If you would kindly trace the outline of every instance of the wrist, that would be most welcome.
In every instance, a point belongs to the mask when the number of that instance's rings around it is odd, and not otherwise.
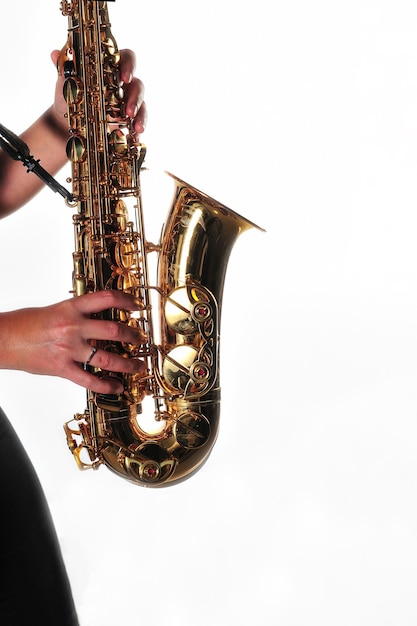
[[[42,116],[42,119],[44,123],[52,132],[54,134],[66,141],[68,138],[68,123],[66,117],[62,114],[57,111],[54,105],[52,105],[45,112]]]

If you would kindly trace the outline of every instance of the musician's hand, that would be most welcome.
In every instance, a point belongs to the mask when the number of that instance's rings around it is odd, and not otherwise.
[[[124,86],[126,107],[126,114],[133,119],[133,127],[137,134],[141,134],[145,129],[147,118],[147,114],[146,105],[144,101],[144,86],[141,80],[134,76],[136,64],[136,57],[133,51],[125,49],[120,51],[121,56],[120,75],[121,80]]]
[[[126,113],[133,121],[133,129],[138,135],[144,132],[147,119],[147,114],[146,105],[144,101],[144,86],[141,80],[134,76],[136,64],[136,57],[133,51],[125,49],[120,51],[121,62],[120,63],[120,79],[125,95]],[[61,124],[67,129],[68,124],[64,116],[67,112],[67,106],[62,93],[64,81],[64,75],[60,72],[56,83],[54,109]],[[55,66],[57,66],[61,52],[55,49],[51,54],[51,58]]]
[[[138,309],[138,303],[134,297],[119,291],[106,290],[70,299],[47,307],[26,309],[0,314],[0,322],[2,330],[0,338],[0,368],[26,371],[30,373],[62,377],[98,393],[107,394],[121,393],[122,385],[117,379],[101,378],[86,370],[83,365],[92,355],[92,345],[89,341],[100,340],[139,344],[141,336],[139,331],[123,323],[91,319],[91,315],[111,308],[133,311]],[[135,373],[144,371],[145,365],[141,360],[120,356],[99,348],[91,357],[90,366],[113,372]]]

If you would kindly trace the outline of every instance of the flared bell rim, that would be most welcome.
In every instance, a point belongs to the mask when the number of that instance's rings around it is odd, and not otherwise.
[[[164,172],[176,182],[178,188],[187,188],[197,195],[203,198],[211,205],[239,221],[244,230],[251,228],[254,228],[262,232],[266,232],[264,228],[261,227],[224,204],[187,182],[177,176],[169,171]]]

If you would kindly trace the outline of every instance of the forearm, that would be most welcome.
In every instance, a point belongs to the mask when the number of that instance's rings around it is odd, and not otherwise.
[[[65,150],[66,140],[68,135],[65,118],[58,115],[55,109],[52,105],[48,110],[25,131],[20,135],[24,142],[29,146],[30,152],[36,159],[40,159],[42,167],[53,175],[67,162]],[[21,162],[12,160],[7,154],[0,150],[0,218],[5,217],[19,208],[28,201],[43,188],[44,184],[35,174],[29,174]]]

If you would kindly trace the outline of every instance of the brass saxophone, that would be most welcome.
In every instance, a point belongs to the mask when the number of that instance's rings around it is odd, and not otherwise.
[[[157,487],[178,482],[193,474],[208,457],[217,437],[220,411],[219,354],[220,311],[227,263],[232,248],[239,234],[255,225],[183,181],[171,175],[175,183],[173,202],[158,245],[151,244],[145,237],[141,199],[140,172],[146,148],[136,140],[123,110],[123,95],[118,76],[120,54],[111,30],[107,2],[94,0],[62,0],[60,9],[68,19],[68,40],[61,53],[58,65],[65,77],[64,96],[67,104],[69,132],[67,154],[72,164],[71,181],[77,212],[73,219],[75,238],[73,290],[75,296],[104,289],[119,289],[135,295],[140,304],[138,313],[114,310],[101,314],[101,318],[120,321],[140,329],[143,339],[140,345],[126,345],[97,342],[97,347],[145,360],[147,373],[123,375],[102,371],[89,366],[96,375],[120,376],[124,387],[122,395],[101,395],[87,390],[87,409],[64,425],[69,446],[80,469],[97,468],[102,464],[129,481],[140,485]],[[147,257],[152,251],[158,254],[157,287],[149,283]],[[158,296],[160,343],[155,342],[151,292]],[[154,410],[148,425],[144,419],[143,406],[150,399]]]

